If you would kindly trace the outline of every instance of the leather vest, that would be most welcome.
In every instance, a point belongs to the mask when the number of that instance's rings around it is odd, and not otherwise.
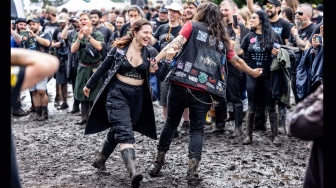
[[[222,42],[218,43],[214,37],[210,36],[207,26],[202,23],[198,22],[192,22],[192,33],[189,39],[184,46],[180,54],[176,57],[176,61],[175,68],[172,72],[169,78],[170,80],[179,82],[199,88],[203,89],[213,94],[221,97],[226,98],[226,84],[225,67],[226,57],[224,44]],[[217,49],[218,44],[221,50],[219,52]]]

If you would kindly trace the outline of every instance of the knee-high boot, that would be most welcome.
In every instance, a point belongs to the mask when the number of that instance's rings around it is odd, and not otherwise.
[[[252,143],[252,134],[254,122],[255,112],[253,111],[248,110],[247,112],[246,123],[245,137],[243,141],[243,145],[247,145]]]
[[[278,114],[275,112],[269,112],[269,117],[270,123],[272,134],[272,141],[274,145],[279,145],[281,144],[278,137]]]
[[[141,182],[143,178],[143,176],[141,173],[137,173],[136,168],[135,154],[135,150],[132,148],[126,148],[121,151],[122,157],[128,172],[130,176],[131,180],[132,187],[139,187]]]
[[[191,158],[188,163],[187,180],[189,185],[194,185],[198,184],[201,180],[198,173],[199,161],[199,160],[195,158]]]
[[[240,106],[234,106],[235,122],[235,126],[233,134],[232,132],[232,137],[236,137],[242,135],[242,129],[243,113],[243,107],[242,105]]]
[[[90,102],[84,101],[82,102],[81,103],[81,120],[75,123],[75,124],[80,125],[82,125],[86,123],[88,118],[90,107]]]
[[[166,153],[167,152],[161,151],[157,151],[156,159],[155,159],[154,163],[150,168],[148,172],[150,176],[155,177],[157,177],[161,175],[160,171],[162,168],[164,164],[164,160]]]
[[[286,106],[278,106],[279,118],[279,125],[278,130],[280,134],[285,134],[287,133],[286,128]]]
[[[106,161],[112,153],[116,147],[117,145],[117,143],[111,143],[109,142],[105,139],[104,141],[101,149],[100,152],[98,152],[94,161],[92,165],[94,167],[98,169],[98,171],[104,171],[106,170],[106,166],[105,165]]]

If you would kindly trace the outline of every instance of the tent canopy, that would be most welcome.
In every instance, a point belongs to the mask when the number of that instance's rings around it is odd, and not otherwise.
[[[68,2],[56,8],[59,12],[63,9],[61,8],[65,8],[70,12],[76,12],[84,10],[89,10],[93,8],[89,7],[88,3],[84,2],[86,1],[80,0],[69,0]]]
[[[26,18],[23,6],[23,0],[11,0],[11,20],[15,20],[19,17],[22,18]]]
[[[125,4],[121,3],[116,3],[110,0],[91,0],[88,4],[90,8],[90,10],[95,9],[101,10],[99,9],[103,8],[108,9],[110,10],[112,7],[119,8],[124,8],[125,6]]]

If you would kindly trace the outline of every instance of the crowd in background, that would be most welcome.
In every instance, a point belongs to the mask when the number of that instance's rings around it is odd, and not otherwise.
[[[253,78],[227,64],[228,78],[226,94],[226,100],[220,101],[216,109],[216,123],[212,130],[214,134],[223,133],[227,122],[234,121],[235,127],[231,137],[244,136],[243,144],[252,144],[252,130],[266,131],[266,122],[269,117],[272,134],[272,141],[276,146],[281,144],[277,134],[289,134],[286,126],[287,112],[317,90],[323,81],[323,4],[309,4],[286,0],[264,0],[262,5],[255,4],[252,0],[246,0],[246,5],[239,7],[232,0],[223,0],[218,7],[223,14],[223,21],[231,42],[232,48],[250,67],[252,62],[259,63],[258,50],[253,43],[262,35],[267,43],[267,37],[272,38],[272,46],[274,42],[281,45],[276,47],[281,53],[287,55],[269,56],[283,63],[276,68],[272,61],[265,67],[262,75],[258,78]],[[81,92],[90,75],[100,65],[92,66],[90,70],[78,68],[87,66],[82,59],[80,50],[76,50],[76,45],[86,45],[80,39],[78,43],[78,32],[84,27],[90,25],[97,34],[92,35],[92,39],[101,43],[101,56],[91,61],[99,62],[103,61],[112,47],[113,42],[129,34],[129,30],[134,22],[142,18],[146,19],[152,24],[153,36],[149,44],[159,52],[176,37],[183,26],[195,17],[199,4],[208,1],[188,0],[183,4],[174,3],[155,7],[130,5],[127,9],[95,10],[75,12],[68,12],[65,8],[59,13],[55,7],[50,6],[38,13],[31,14],[25,18],[17,18],[14,24],[11,23],[11,47],[26,48],[52,54],[60,60],[60,67],[53,77],[45,78],[43,82],[29,89],[31,96],[31,106],[29,110],[22,110],[20,95],[12,111],[13,116],[24,116],[30,113],[36,113],[33,120],[44,121],[48,119],[48,101],[51,95],[55,95],[54,105],[59,110],[65,110],[69,108],[68,101],[68,85],[72,85],[74,101],[72,108],[68,111],[69,115],[81,113],[81,119],[77,124],[82,125],[86,123],[96,94],[90,94],[91,99],[87,99]],[[156,80],[155,75],[151,75],[151,83],[152,101],[159,101],[166,122],[167,116],[167,93],[169,89],[169,82]],[[181,131],[189,129],[190,123],[188,107],[184,109]],[[56,80],[56,94],[48,93],[46,85],[52,78]],[[237,16],[239,29],[233,26],[233,15]],[[256,25],[256,15],[261,21],[261,28]],[[295,105],[290,102],[291,94],[295,100]],[[156,174],[160,169],[154,169],[152,174]],[[178,137],[178,129],[173,137]],[[23,34],[27,29],[28,35],[23,36]],[[87,18],[82,18],[83,14],[87,14]],[[107,78],[104,77],[100,84]],[[243,127],[245,121],[245,132]]]

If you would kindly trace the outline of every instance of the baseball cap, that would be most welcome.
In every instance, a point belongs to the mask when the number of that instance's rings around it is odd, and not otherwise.
[[[170,10],[168,9],[178,11],[182,16],[182,10],[183,10],[182,6],[178,3],[171,3],[171,4],[166,6],[167,9]]]
[[[38,21],[40,20],[35,17],[31,17],[33,18],[29,18],[26,22],[28,25],[32,20],[32,22],[39,23],[41,23]]]
[[[263,5],[264,5],[268,4],[266,3],[269,2],[277,6],[281,6],[281,4],[279,0],[263,0]]]
[[[199,0],[186,0],[186,3],[191,3],[195,5],[197,8],[201,3],[201,1]]]
[[[55,7],[51,6],[49,6],[46,10],[46,12],[48,12],[52,14],[57,14],[57,9]]]
[[[166,7],[166,5],[164,5],[159,9],[159,13],[160,12],[168,13],[168,11]]]
[[[66,22],[66,21],[68,18],[69,17],[68,14],[63,12],[64,13],[60,13],[58,16],[58,22]]]
[[[15,24],[22,22],[25,22],[26,24],[26,19],[24,18],[17,18],[15,22]]]
[[[316,7],[317,10],[319,11],[323,11],[323,4],[318,4]]]

